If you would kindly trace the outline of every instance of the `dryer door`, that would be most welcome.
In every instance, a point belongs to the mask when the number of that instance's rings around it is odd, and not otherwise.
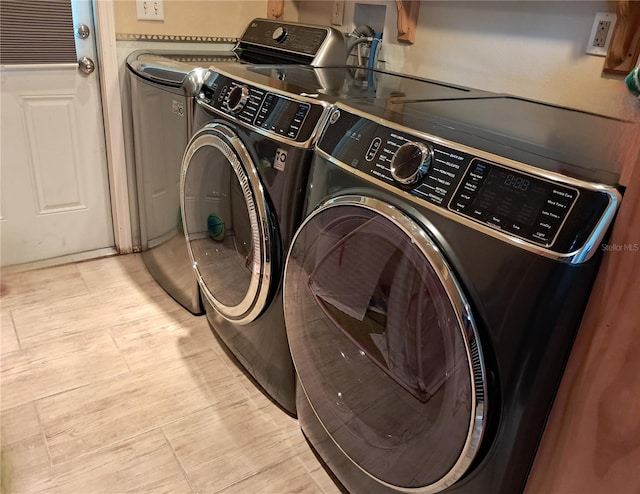
[[[284,286],[286,327],[293,358],[304,395],[331,438],[353,463],[382,484],[415,492],[437,492],[452,484],[466,472],[477,452],[484,430],[485,398],[485,372],[474,321],[464,294],[439,249],[422,227],[396,208],[378,200],[360,196],[346,196],[328,202],[309,216],[296,234],[287,262]]]
[[[268,304],[279,278],[273,276],[273,259],[278,247],[276,220],[268,205],[257,169],[249,153],[239,137],[233,130],[222,124],[209,124],[195,134],[189,143],[183,159],[181,177],[181,205],[184,231],[194,270],[204,296],[223,317],[238,324],[247,324],[259,316]]]

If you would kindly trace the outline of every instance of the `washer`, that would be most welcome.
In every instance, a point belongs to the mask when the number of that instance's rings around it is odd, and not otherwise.
[[[139,229],[139,243],[143,262],[156,281],[177,301],[195,315],[203,312],[198,287],[189,268],[190,262],[184,245],[179,207],[179,166],[189,138],[193,131],[194,97],[198,92],[206,74],[206,69],[200,66],[222,60],[238,60],[235,52],[208,53],[195,56],[173,51],[160,53],[138,50],[129,55],[127,60],[132,108],[132,126],[135,163],[135,186],[131,190],[137,192],[137,201],[132,201],[132,205],[137,208],[136,222]]]
[[[420,102],[404,98],[338,103],[318,141],[310,172],[305,219],[293,238],[284,275],[284,308],[287,334],[298,378],[297,411],[302,432],[348,491],[355,493],[433,492],[511,494],[522,491],[599,264],[602,241],[609,230],[620,200],[615,157],[607,137],[633,131],[630,126],[615,120],[505,96]]]
[[[345,53],[342,35],[333,28],[255,19],[248,26],[240,40],[231,52],[203,52],[191,54],[171,50],[163,51],[138,50],[129,55],[127,63],[131,92],[132,126],[135,166],[131,173],[135,178],[135,186],[131,186],[133,207],[138,209],[131,222],[139,229],[139,243],[144,264],[155,279],[174,299],[194,314],[201,314],[203,310],[198,285],[193,276],[183,238],[179,194],[179,181],[181,160],[189,138],[198,128],[193,125],[195,98],[206,76],[208,66],[217,62],[266,63],[289,63],[318,65],[344,63]]]

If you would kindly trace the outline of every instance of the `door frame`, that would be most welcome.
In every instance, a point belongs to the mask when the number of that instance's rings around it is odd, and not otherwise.
[[[113,0],[91,0],[93,9],[96,46],[98,57],[99,74],[105,136],[106,154],[108,173],[115,247],[119,254],[127,254],[133,251],[125,151],[123,128],[122,97],[120,90]]]

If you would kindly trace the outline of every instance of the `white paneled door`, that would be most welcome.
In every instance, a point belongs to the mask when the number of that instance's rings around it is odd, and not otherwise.
[[[86,38],[76,35],[77,58],[86,57],[95,62],[96,70],[87,75],[72,64],[56,64],[31,66],[3,65],[1,72],[1,163],[0,232],[1,241],[0,262],[4,266],[111,247],[114,243],[103,123],[91,0],[73,0],[73,25],[76,32],[81,24],[87,25],[90,35]]]

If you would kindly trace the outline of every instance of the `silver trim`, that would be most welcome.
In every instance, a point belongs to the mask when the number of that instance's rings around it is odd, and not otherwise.
[[[536,167],[461,144],[427,133],[418,131],[350,107],[343,103],[336,103],[335,108],[367,119],[377,124],[415,136],[474,156],[552,182],[605,194],[609,202],[600,220],[582,247],[568,253],[560,253],[529,242],[503,231],[478,223],[458,214],[423,200],[358,170],[336,159],[316,145],[316,153],[327,160],[345,170],[399,195],[403,198],[427,208],[441,215],[515,246],[551,259],[572,264],[578,264],[588,261],[597,251],[612,222],[621,199],[621,194],[616,188],[603,184],[588,182]]]
[[[310,221],[328,209],[341,206],[361,207],[372,211],[390,221],[411,239],[412,243],[418,247],[436,273],[448,296],[455,313],[468,358],[469,374],[471,382],[471,409],[469,427],[465,443],[459,458],[447,475],[435,483],[419,488],[404,488],[384,482],[362,468],[345,452],[324,425],[308,395],[301,378],[299,382],[307,400],[317,419],[333,442],[350,461],[365,474],[379,483],[400,492],[428,494],[439,492],[452,485],[464,475],[478,452],[483,437],[487,407],[486,398],[486,371],[476,324],[468,301],[459,283],[441,251],[423,227],[397,208],[385,202],[370,197],[357,195],[346,195],[325,201],[309,215],[298,229],[293,239],[285,267],[284,286],[285,294],[291,255],[298,237]],[[283,301],[286,324],[288,300],[286,296]],[[296,356],[292,352],[292,357],[295,365]]]
[[[249,98],[249,90],[247,86],[243,85],[237,85],[230,89],[227,93],[223,103],[227,110],[234,114],[240,113],[245,106]],[[232,108],[230,104],[232,92],[240,90],[240,95],[236,104]]]
[[[272,281],[272,249],[273,243],[270,233],[270,222],[267,212],[266,196],[255,165],[247,149],[233,130],[223,124],[212,123],[206,125],[193,136],[188,145],[183,158],[181,171],[180,190],[181,209],[185,212],[185,181],[193,155],[203,147],[210,146],[217,149],[224,155],[231,165],[241,186],[249,214],[252,233],[254,250],[251,281],[244,299],[236,306],[228,306],[218,301],[211,293],[200,272],[190,244],[190,236],[186,224],[184,230],[187,247],[194,271],[202,292],[209,302],[222,317],[236,324],[247,324],[256,319],[265,308]]]
[[[419,182],[424,176],[430,167],[434,154],[432,146],[419,142],[412,141],[401,145],[392,157],[390,165],[390,171],[392,178],[402,185],[410,185]],[[396,160],[400,151],[409,146],[417,148],[420,153],[421,157],[420,163],[413,172],[407,177],[402,177],[398,175],[398,167],[405,163],[401,163],[396,167]]]

